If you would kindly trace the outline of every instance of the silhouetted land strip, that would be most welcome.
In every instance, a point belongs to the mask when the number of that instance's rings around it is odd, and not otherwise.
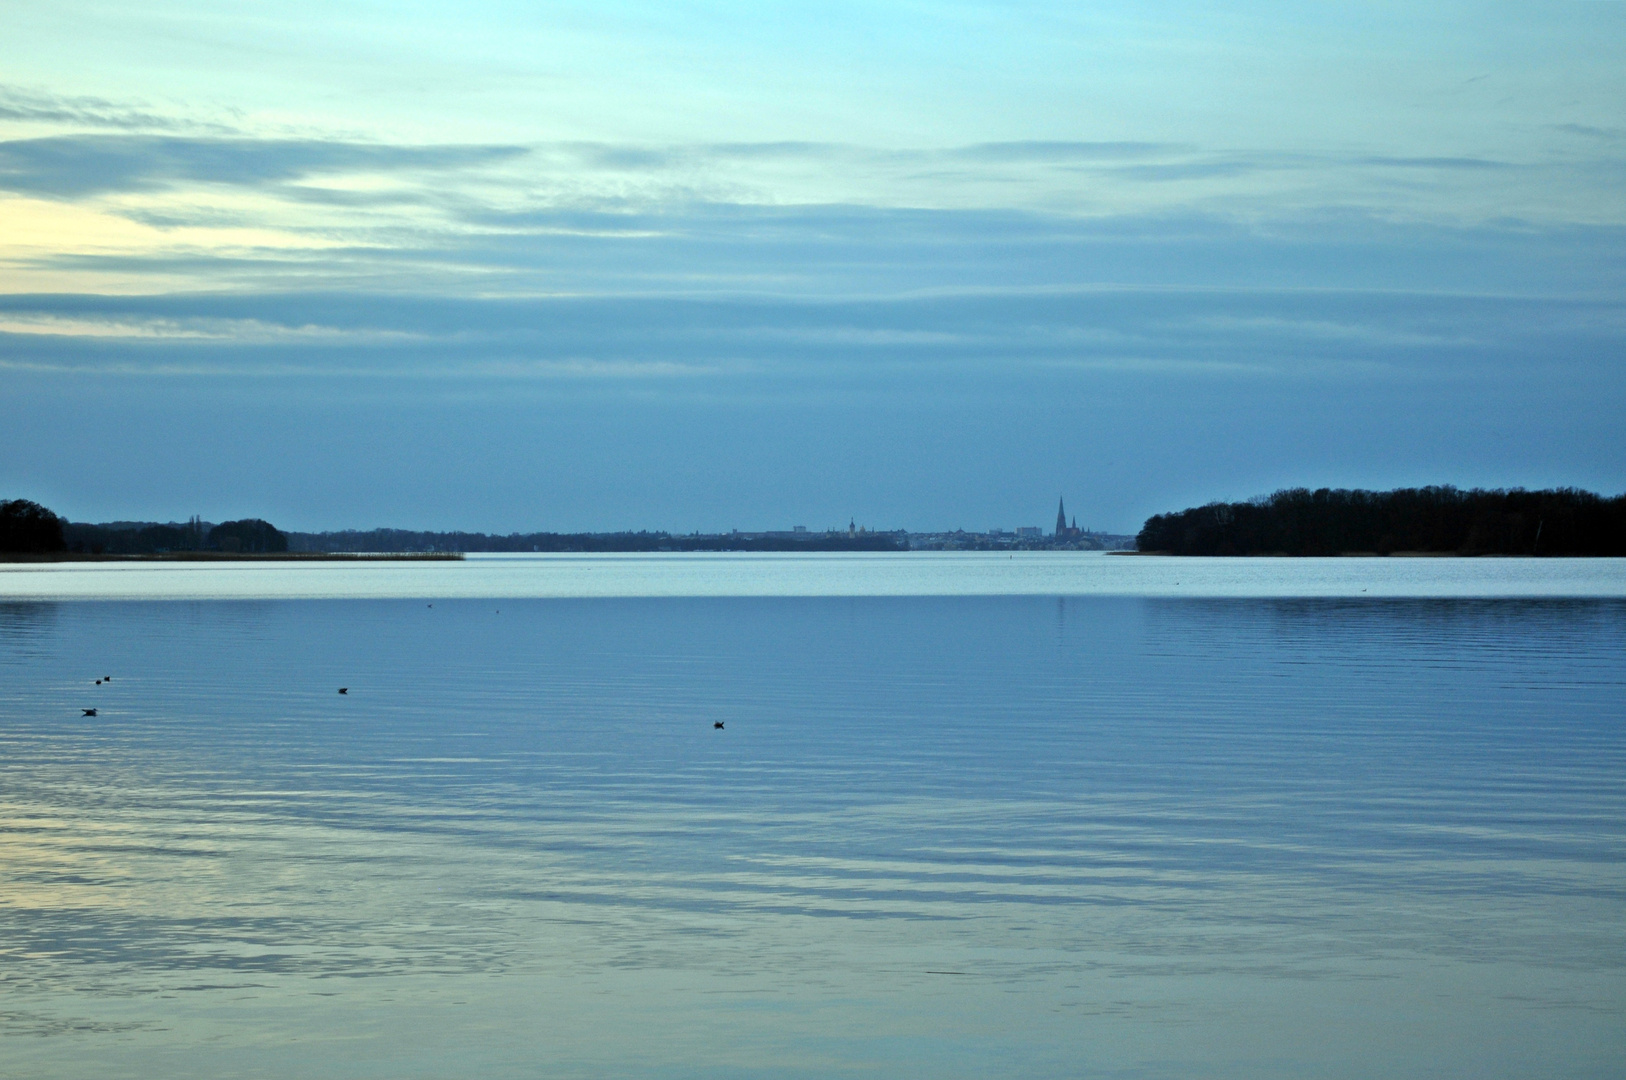
[[[494,552],[603,553],[700,552],[880,552],[909,550],[906,534],[883,532],[836,532],[793,534],[731,533],[719,534],[672,534],[665,532],[570,533],[518,533],[503,535],[462,532],[421,532],[391,529],[288,534],[290,549],[310,551]]]
[[[266,556],[286,554],[289,550],[287,535],[262,519],[247,519],[214,525],[195,518],[186,523],[117,522],[100,524],[62,522],[63,550],[76,554],[99,555],[168,555],[181,553]]]
[[[433,532],[385,529],[315,533],[285,533],[260,518],[213,524],[194,518],[186,523],[112,522],[97,524],[68,522],[39,504],[25,500],[0,501],[0,558],[9,561],[115,561],[136,559],[188,561],[457,558],[464,552],[829,552],[833,551],[876,552],[909,550],[908,535],[898,532],[847,531],[774,533],[672,534],[662,531],[560,534],[547,532],[499,535],[469,532]]]
[[[215,525],[195,518],[185,523],[117,522],[99,524],[69,523],[43,506],[27,500],[0,501],[0,562],[106,562],[141,561],[213,562],[222,561],[322,561],[453,560],[463,557],[451,551],[425,552],[380,551],[348,552],[291,551],[287,535],[262,519],[245,519]]]
[[[298,552],[260,553],[197,551],[178,551],[132,554],[95,554],[59,551],[44,553],[0,552],[0,562],[27,563],[93,562],[100,563],[135,562],[322,562],[407,561],[456,561],[465,558],[461,552],[379,552],[361,553],[339,552]]]
[[[1572,488],[1539,491],[1460,489],[1445,486],[1381,491],[1291,488],[1245,502],[1210,504],[1150,518],[1136,538],[1139,552],[1184,555],[1277,555],[1312,556],[1403,553],[1469,555],[1626,556],[1626,494],[1611,498]]]

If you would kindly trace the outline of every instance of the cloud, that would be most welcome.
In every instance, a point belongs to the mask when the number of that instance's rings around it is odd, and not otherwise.
[[[330,232],[275,247],[176,245],[149,251],[74,250],[15,253],[9,263],[21,272],[113,274],[124,279],[195,280],[203,287],[277,292],[287,288],[462,295],[769,295],[832,299],[1099,287],[1258,289],[1285,288],[1469,294],[1611,296],[1626,288],[1626,269],[1618,259],[1626,229],[1602,226],[1554,228],[1516,221],[1475,228],[1388,221],[1353,212],[1251,220],[1215,214],[1087,216],[1010,211],[684,202],[638,209],[543,207],[508,210],[454,200],[436,207],[433,228],[425,211],[354,232],[340,244]]]
[[[221,258],[239,259],[244,236],[255,232],[272,273],[286,269],[290,252],[305,246],[344,247],[375,266],[438,261],[441,273],[532,268],[593,237],[637,241],[645,248],[687,242],[686,276],[733,281],[739,267],[709,256],[780,243],[787,259],[771,267],[760,257],[749,270],[767,290],[808,284],[805,246],[836,259],[835,240],[874,254],[887,238],[928,246],[918,227],[930,213],[958,245],[959,221],[980,221],[1026,243],[1034,224],[1063,244],[1090,222],[1230,211],[1240,219],[1302,218],[1325,207],[1369,208],[1375,214],[1438,224],[1472,215],[1513,217],[1527,196],[1530,219],[1575,221],[1589,191],[1617,178],[1618,163],[1521,164],[1475,156],[1342,155],[1207,149],[1173,142],[1024,140],[920,149],[805,141],[669,144],[563,143],[408,145],[321,138],[82,133],[0,142],[0,190],[65,202],[126,195],[95,209],[163,229],[195,228],[186,241],[201,249],[212,241],[200,232],[220,229]],[[85,240],[64,246],[53,266],[133,271],[132,252]],[[37,245],[1,251],[14,266],[46,267]],[[335,249],[335,261],[310,269],[327,278],[356,269],[356,259]],[[1040,250],[1034,267],[1014,267],[1026,282],[1055,272],[1048,250]],[[248,189],[269,197],[251,200],[219,198],[221,188]],[[657,274],[671,284],[673,264],[657,251]],[[184,253],[149,250],[153,268]],[[600,252],[588,254],[584,274],[591,280]],[[850,288],[872,287],[861,273]],[[559,288],[551,279],[527,287]],[[149,237],[150,249],[171,242]]]
[[[1609,142],[1618,142],[1626,139],[1626,128],[1620,127],[1604,127],[1572,123],[1552,125],[1553,130]]]
[[[777,141],[773,142],[739,142],[704,144],[702,149],[704,153],[718,158],[744,160],[767,159],[788,159],[821,160],[851,155],[856,148],[844,144],[806,141]]]
[[[756,164],[798,165],[813,170],[861,166],[875,176],[899,170],[910,179],[953,183],[1016,178],[1032,182],[1044,167],[1140,182],[1204,181],[1270,171],[1293,170],[1332,176],[1370,169],[1407,169],[1479,172],[1517,168],[1512,162],[1469,156],[1345,155],[1238,148],[1216,153],[1188,143],[1145,141],[1060,141],[1026,140],[931,148],[895,148],[826,142],[784,141],[777,142],[650,145],[575,142],[543,145],[537,151],[544,156],[562,156],[585,169],[650,174],[676,170],[725,169]],[[1604,129],[1587,129],[1588,134],[1606,138]]]
[[[1046,141],[1015,141],[977,144],[943,151],[943,156],[971,161],[1022,164],[1092,162],[1163,156],[1193,150],[1189,145],[1172,143],[1123,141],[1111,142]]]
[[[225,124],[157,113],[144,106],[121,103],[98,97],[59,95],[0,84],[0,119],[26,123],[69,125],[80,128],[108,128],[131,131],[204,131],[220,134],[233,134],[237,130]]]
[[[0,189],[47,197],[70,198],[114,192],[148,192],[195,182],[255,187],[281,184],[320,175],[462,169],[508,161],[528,152],[522,147],[487,145],[397,146],[338,141],[217,138],[140,135],[68,135],[0,142]]]
[[[573,153],[581,162],[595,168],[617,170],[635,170],[663,168],[672,164],[678,155],[672,149],[598,143],[561,143],[561,148]]]
[[[1070,290],[981,290],[938,296],[801,300],[787,298],[618,296],[493,299],[345,292],[242,295],[0,297],[0,365],[15,371],[263,378],[477,379],[610,381],[632,392],[640,379],[702,378],[724,386],[866,386],[916,394],[941,381],[1052,384],[1090,373],[1119,377],[1314,381],[1465,382],[1569,378],[1620,384],[1614,358],[1626,336],[1626,311],[1618,301],[1332,291],[1102,288]]]
[[[540,149],[561,151],[592,167],[616,170],[643,170],[710,162],[783,162],[824,163],[841,161],[914,166],[948,162],[995,166],[1065,164],[1142,159],[1191,152],[1193,148],[1185,144],[1137,141],[1009,141],[934,148],[879,147],[844,143],[788,140],[784,141],[647,145],[580,142],[551,144]]]
[[[1438,169],[1450,170],[1489,170],[1515,168],[1513,164],[1507,162],[1471,157],[1399,157],[1370,156],[1355,159],[1356,164],[1394,168]]]
[[[1269,168],[1281,168],[1280,162],[1234,160],[1230,161],[1203,161],[1123,166],[1112,170],[1115,175],[1134,180],[1154,182],[1167,182],[1239,176]]]

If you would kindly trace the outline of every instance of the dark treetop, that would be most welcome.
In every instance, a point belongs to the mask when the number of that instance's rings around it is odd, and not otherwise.
[[[66,550],[75,554],[92,555],[147,555],[182,552],[213,552],[247,554],[273,554],[287,552],[287,536],[263,519],[246,519],[213,525],[195,518],[185,523],[115,522],[99,524],[73,523],[65,525]]]
[[[42,505],[26,500],[0,501],[0,553],[43,554],[63,551],[66,546],[63,520]]]
[[[1608,498],[1577,489],[1529,490],[1462,490],[1445,486],[1387,491],[1286,489],[1241,503],[1215,503],[1149,518],[1136,540],[1139,551],[1187,555],[1323,555],[1409,552],[1475,555],[1626,555],[1626,495]]]

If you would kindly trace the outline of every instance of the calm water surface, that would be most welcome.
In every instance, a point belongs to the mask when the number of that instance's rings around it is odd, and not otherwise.
[[[0,622],[0,1075],[11,1077],[893,1076],[1606,1077],[1626,1063],[1626,609],[1618,561],[1344,560],[1317,578],[1310,560],[1236,561],[1287,566],[1305,595],[1251,595],[1236,583],[1183,597],[1197,563],[1179,560],[1144,594],[922,595],[915,578],[863,595],[820,595],[780,559],[734,564],[732,595],[668,595],[696,573],[681,556],[654,595],[549,595],[522,559],[509,597],[378,597],[267,599],[228,577],[217,599],[43,601],[0,578]],[[176,595],[171,568],[122,568],[116,595]],[[1150,574],[1148,560],[1098,558],[1051,575]],[[885,572],[815,559],[804,577],[867,583]],[[299,566],[261,594],[309,595]],[[614,558],[570,571],[613,578]],[[1008,571],[963,558],[984,581]]]
[[[776,554],[471,555],[463,562],[0,564],[0,598],[34,599],[521,598],[763,596],[1132,595],[1136,596],[1335,597],[1626,597],[1626,559],[1290,558],[1180,558],[1083,552],[959,553],[918,552],[862,554]]]

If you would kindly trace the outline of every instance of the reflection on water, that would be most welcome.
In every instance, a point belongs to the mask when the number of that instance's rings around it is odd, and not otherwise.
[[[47,602],[0,602],[0,656],[16,657],[40,648],[46,640],[46,632],[53,626],[60,605]]]
[[[1024,597],[240,601],[0,606],[0,1027],[7,1075],[269,1076],[1614,1076],[1626,1050],[1626,604],[1618,600],[1201,600]]]

